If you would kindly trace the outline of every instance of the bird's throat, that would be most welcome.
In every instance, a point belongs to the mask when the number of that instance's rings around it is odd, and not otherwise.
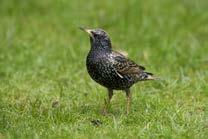
[[[91,50],[92,51],[111,51],[111,42],[107,40],[97,40],[94,38],[90,38]]]

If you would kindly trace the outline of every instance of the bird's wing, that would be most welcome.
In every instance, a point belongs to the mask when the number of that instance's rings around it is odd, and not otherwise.
[[[119,53],[114,51],[113,53],[112,51],[112,55],[114,60],[114,67],[119,76],[122,77],[122,75],[133,74],[137,74],[145,70],[145,68],[144,67],[139,65],[135,63],[134,62],[123,55]]]

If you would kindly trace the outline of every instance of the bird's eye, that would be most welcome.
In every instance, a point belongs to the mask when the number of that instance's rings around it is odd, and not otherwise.
[[[93,33],[93,36],[95,37],[99,36],[95,33]]]

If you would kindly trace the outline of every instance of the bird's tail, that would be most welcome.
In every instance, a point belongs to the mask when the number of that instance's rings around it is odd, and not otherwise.
[[[154,76],[152,73],[148,72],[143,72],[141,76],[141,80],[159,80],[159,78]]]

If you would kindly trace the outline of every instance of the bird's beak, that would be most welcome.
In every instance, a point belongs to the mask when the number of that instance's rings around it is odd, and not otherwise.
[[[78,28],[87,33],[93,38],[93,35],[91,31],[93,30],[89,29],[88,29],[81,27]]]

